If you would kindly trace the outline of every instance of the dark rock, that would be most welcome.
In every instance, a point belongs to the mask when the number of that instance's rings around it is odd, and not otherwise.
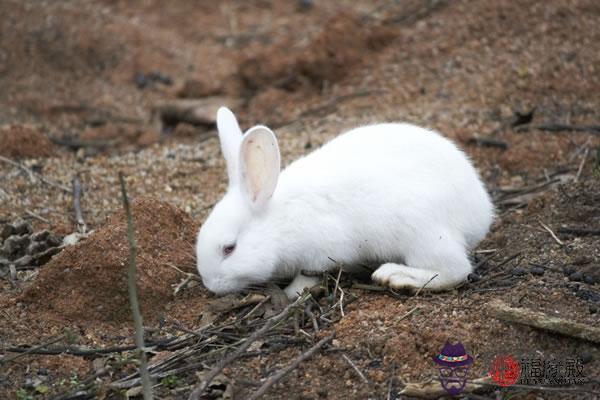
[[[47,240],[51,233],[47,230],[42,230],[31,235],[31,240],[35,242],[42,242]]]
[[[305,12],[313,8],[314,4],[314,1],[312,0],[298,0],[297,3],[297,9],[300,11]]]
[[[587,283],[588,284],[593,285],[596,283],[596,279],[593,276],[585,274],[583,276],[583,282]]]
[[[168,86],[173,84],[173,83],[172,79],[168,76],[158,71],[154,71],[147,74],[147,79],[157,82],[161,83]]]
[[[566,276],[569,276],[575,272],[576,272],[576,268],[574,266],[570,265],[566,265],[563,267],[563,271]]]
[[[544,275],[545,271],[545,269],[541,267],[536,267],[538,266],[531,268],[530,271],[533,275],[540,276]]]
[[[583,279],[583,275],[581,272],[577,271],[575,271],[568,276],[568,278],[570,281],[581,282]]]
[[[0,229],[0,239],[3,240],[14,234],[15,234],[15,230],[13,226],[9,224],[4,224]]]
[[[137,72],[134,77],[134,81],[138,89],[144,89],[149,84],[149,80],[147,79],[146,75],[140,72]]]
[[[25,234],[20,236],[15,235],[11,236],[5,240],[1,249],[0,250],[2,253],[8,256],[15,254],[21,250],[26,249],[29,244],[30,240],[29,236]]]
[[[61,235],[57,235],[53,233],[51,233],[48,237],[46,241],[47,243],[50,247],[55,247],[61,245],[63,241],[63,237]]]
[[[587,301],[591,301],[596,303],[600,303],[600,293],[591,290],[580,288],[576,293],[575,295],[580,298]]]
[[[590,305],[589,308],[589,312],[590,314],[594,314],[598,312],[598,308],[596,306],[592,305]]]
[[[47,243],[45,242],[33,242],[28,246],[27,253],[30,254],[36,254],[44,251],[45,250],[49,247]]]
[[[470,273],[467,278],[469,282],[477,282],[481,279],[480,275],[479,275],[475,273]]]
[[[21,220],[14,223],[14,227],[15,235],[20,235],[31,234],[32,232],[32,227],[30,222],[23,220]]]
[[[33,260],[35,263],[35,265],[43,265],[47,263],[52,257],[53,256],[59,253],[62,249],[61,247],[51,247],[40,253],[36,254],[33,256]]]
[[[31,255],[27,254],[12,262],[15,266],[16,267],[24,267],[28,266],[32,264],[33,258]]]
[[[520,267],[517,267],[512,270],[512,275],[515,276],[522,276],[527,274],[527,272],[524,268]]]
[[[592,361],[593,360],[593,356],[591,352],[587,351],[583,351],[579,356],[580,359],[582,364],[586,364]]]

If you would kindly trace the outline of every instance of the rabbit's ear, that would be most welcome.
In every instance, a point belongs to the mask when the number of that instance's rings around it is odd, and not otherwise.
[[[245,132],[240,149],[240,169],[241,185],[253,209],[258,210],[262,209],[267,203],[273,194],[276,187],[280,169],[280,155],[277,140],[273,132],[265,126],[256,126]]]
[[[225,107],[220,107],[217,113],[217,126],[222,152],[226,162],[229,181],[229,185],[234,187],[238,182],[238,158],[239,150],[242,139],[242,132],[237,121],[235,116],[232,111]]]

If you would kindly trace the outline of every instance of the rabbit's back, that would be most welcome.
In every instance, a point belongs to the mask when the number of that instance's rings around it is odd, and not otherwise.
[[[377,238],[377,248],[365,245],[365,251],[381,256],[393,243],[406,243],[409,238],[442,230],[463,236],[466,247],[471,247],[486,235],[493,216],[493,209],[488,195],[475,170],[466,156],[449,140],[434,132],[408,124],[381,124],[353,129],[339,136],[307,156],[297,160],[281,173],[279,185],[274,195],[284,207],[288,222],[306,220],[305,209],[317,220],[311,223],[315,239],[323,232],[333,231],[336,239],[350,243]]]

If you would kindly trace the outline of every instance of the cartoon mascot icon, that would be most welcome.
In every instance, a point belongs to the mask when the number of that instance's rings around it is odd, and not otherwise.
[[[433,356],[433,360],[438,366],[442,387],[452,396],[459,394],[464,388],[466,384],[469,367],[473,362],[472,356],[468,355],[465,350],[463,344],[459,342],[453,345],[447,341],[439,355]]]

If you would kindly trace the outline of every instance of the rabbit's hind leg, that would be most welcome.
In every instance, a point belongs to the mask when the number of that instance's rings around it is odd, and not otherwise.
[[[390,263],[381,265],[372,275],[372,280],[380,284],[396,289],[406,288],[417,289],[424,287],[431,290],[443,290],[452,288],[465,280],[473,270],[463,246],[458,243],[440,244],[437,248],[409,255],[405,262],[409,265]]]

